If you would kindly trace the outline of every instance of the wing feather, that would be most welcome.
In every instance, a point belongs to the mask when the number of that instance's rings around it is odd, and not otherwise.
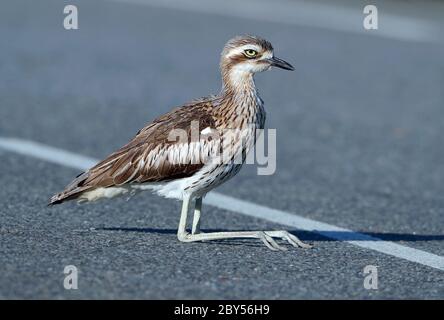
[[[215,128],[215,120],[212,112],[216,98],[210,97],[175,109],[168,113],[156,119],[140,130],[132,140],[124,146],[75,179],[60,193],[51,198],[50,205],[76,198],[86,191],[101,187],[119,186],[123,184],[167,181],[190,176],[202,168],[203,163],[196,163],[197,152],[191,145],[191,141],[185,142],[169,141],[168,136],[173,129],[180,129],[185,130],[190,138],[192,121],[198,121],[200,130],[208,127]]]

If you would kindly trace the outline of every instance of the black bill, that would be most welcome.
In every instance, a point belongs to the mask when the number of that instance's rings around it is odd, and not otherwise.
[[[294,69],[294,67],[292,65],[285,61],[281,59],[274,57],[268,60],[270,61],[271,66],[278,67],[286,70],[290,70],[293,71]]]

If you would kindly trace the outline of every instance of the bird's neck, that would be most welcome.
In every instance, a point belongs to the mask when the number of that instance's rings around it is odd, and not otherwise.
[[[226,122],[228,126],[239,128],[247,125],[252,124],[257,128],[263,128],[265,117],[265,112],[263,108],[262,100],[260,98],[253,79],[253,74],[249,72],[222,72],[223,85],[221,93],[221,103],[218,112],[228,121]]]
[[[227,70],[222,69],[222,95],[226,96],[235,97],[241,97],[252,94],[256,95],[257,91],[252,73],[241,70],[234,68]]]

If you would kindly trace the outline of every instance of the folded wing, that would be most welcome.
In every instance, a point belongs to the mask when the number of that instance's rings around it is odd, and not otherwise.
[[[166,181],[187,177],[192,175],[202,168],[203,162],[194,160],[200,155],[196,152],[201,152],[199,145],[191,142],[191,134],[192,126],[198,126],[199,130],[210,127],[215,129],[215,119],[213,118],[214,98],[208,98],[176,109],[158,118],[138,132],[130,142],[85,172],[76,177],[61,193],[57,194],[51,198],[50,204],[56,204],[68,200],[78,198],[82,193],[102,187],[120,186],[131,183],[144,183]],[[177,130],[186,135],[187,139],[173,139]]]

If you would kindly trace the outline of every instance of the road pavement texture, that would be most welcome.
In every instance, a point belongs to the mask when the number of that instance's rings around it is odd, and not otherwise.
[[[238,176],[217,190],[223,194],[367,234],[382,239],[443,256],[444,150],[442,146],[444,86],[444,46],[437,43],[420,43],[241,18],[103,1],[73,1],[79,8],[79,31],[63,30],[63,5],[58,1],[42,0],[37,4],[17,0],[3,5],[0,14],[0,35],[6,45],[0,52],[0,137],[13,137],[34,141],[94,158],[102,158],[125,143],[150,120],[191,99],[218,92],[220,85],[218,63],[220,51],[226,40],[236,34],[249,33],[261,35],[273,43],[276,54],[294,65],[296,72],[274,70],[257,76],[257,85],[266,104],[268,128],[277,128],[277,169],[274,175],[258,176],[254,165],[245,166]],[[0,149],[1,168],[0,209],[0,298],[103,298],[252,299],[379,298],[444,298],[444,271],[350,244],[203,204],[202,230],[254,230],[287,229],[315,247],[309,250],[291,248],[286,252],[271,252],[258,240],[238,240],[183,244],[175,236],[181,203],[146,193],[135,196],[130,202],[123,198],[83,205],[72,202],[53,207],[46,207],[49,197],[64,187],[80,171]],[[78,290],[66,290],[63,286],[65,265],[75,265],[79,271]],[[378,266],[378,290],[367,290],[364,286],[364,267],[368,265]]]

